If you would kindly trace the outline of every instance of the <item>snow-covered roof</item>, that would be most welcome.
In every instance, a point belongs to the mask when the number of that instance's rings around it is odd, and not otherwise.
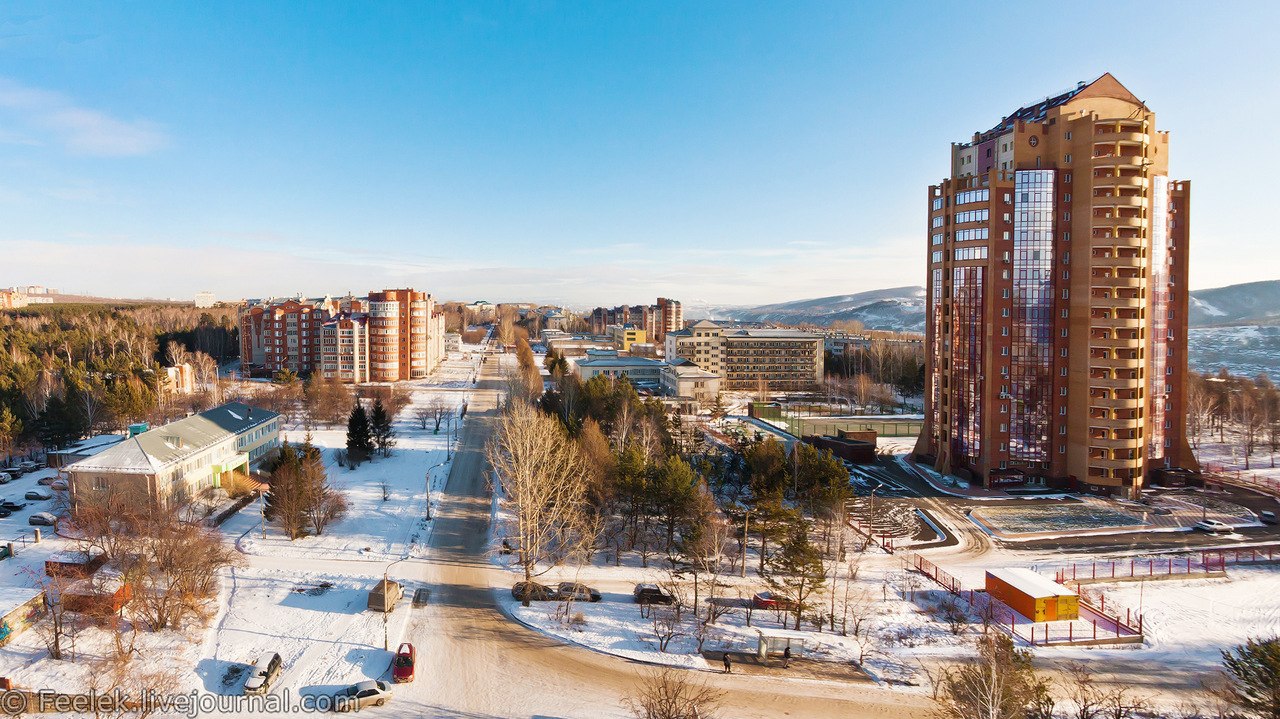
[[[1076,596],[1076,592],[1027,568],[1005,568],[1001,569],[988,570],[987,574],[998,579],[1033,598],[1045,598],[1061,596]]]
[[[0,586],[0,616],[6,615],[42,593],[39,588],[12,586]]]
[[[150,474],[161,471],[167,466],[185,459],[231,437],[247,432],[278,417],[276,413],[237,402],[233,402],[156,428],[128,439],[67,467],[67,472],[101,472],[105,473]]]

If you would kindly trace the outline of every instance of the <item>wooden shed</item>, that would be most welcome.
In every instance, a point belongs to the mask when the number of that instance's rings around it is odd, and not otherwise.
[[[986,571],[985,586],[989,594],[1025,617],[1037,622],[1079,619],[1078,596],[1076,592],[1029,569],[1021,568],[1008,568]]]
[[[45,562],[45,573],[51,577],[87,578],[93,575],[105,564],[107,557],[100,549],[92,548],[87,550],[70,550],[53,553]]]

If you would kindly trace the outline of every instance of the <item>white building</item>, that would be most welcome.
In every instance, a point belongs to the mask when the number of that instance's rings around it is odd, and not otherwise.
[[[194,294],[194,303],[196,308],[210,308],[215,306],[216,302],[216,298],[214,293],[210,291],[201,291]]]

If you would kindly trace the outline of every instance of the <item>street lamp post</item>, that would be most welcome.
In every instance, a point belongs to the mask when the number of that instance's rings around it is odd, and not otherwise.
[[[400,562],[407,560],[410,557],[406,556],[391,562],[384,568],[384,574],[382,588],[384,595],[384,603],[382,608],[384,635],[384,650],[389,651],[388,616],[388,612],[385,604],[385,594],[389,580],[389,571],[391,567]]]

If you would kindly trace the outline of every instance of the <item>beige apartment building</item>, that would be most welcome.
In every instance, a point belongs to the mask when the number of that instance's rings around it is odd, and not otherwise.
[[[925,426],[915,452],[941,471],[956,473],[992,486],[1033,483],[1137,496],[1147,477],[1164,469],[1196,468],[1185,435],[1190,182],[1169,178],[1170,135],[1156,129],[1155,113],[1108,73],[1095,80],[1013,111],[992,128],[951,147],[951,177],[929,188]]]
[[[776,329],[752,329],[725,327],[708,320],[701,320],[666,335],[665,350],[668,361],[680,357],[722,378],[721,387],[728,390],[807,391],[814,389],[822,382],[824,368],[823,335],[798,330]]]
[[[362,383],[370,381],[370,359],[368,317],[362,314],[340,313],[321,324],[320,338],[321,348],[320,370],[325,378],[338,380],[345,383]]]

